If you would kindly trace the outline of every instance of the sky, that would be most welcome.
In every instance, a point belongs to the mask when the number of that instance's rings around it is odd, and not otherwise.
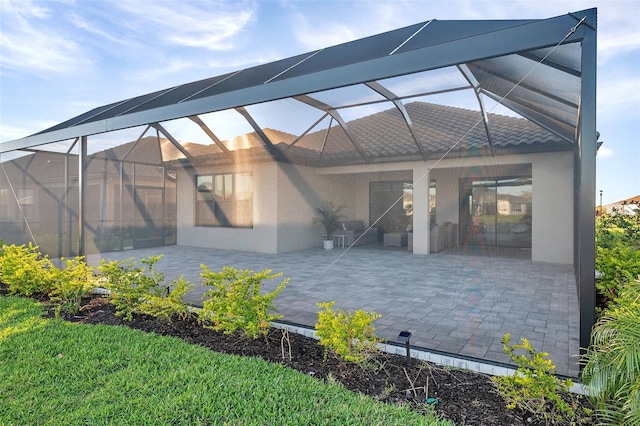
[[[610,203],[640,194],[640,0],[566,1],[515,0],[505,1],[469,0],[434,1],[366,0],[354,1],[313,1],[245,0],[239,1],[151,0],[0,0],[0,142],[17,139],[45,129],[96,107],[173,86],[246,68],[432,19],[542,19],[591,8],[598,7],[597,126],[603,144],[597,155],[596,202]]]

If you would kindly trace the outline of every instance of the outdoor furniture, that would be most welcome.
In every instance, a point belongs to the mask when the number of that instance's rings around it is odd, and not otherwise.
[[[383,243],[384,247],[402,247],[407,245],[407,233],[385,233]]]
[[[348,246],[348,236],[343,234],[335,234],[333,235],[334,243],[335,247],[340,247],[344,248],[345,246],[345,241],[347,246]]]
[[[442,251],[445,247],[444,246],[444,229],[439,226],[440,225],[435,224],[431,229],[430,234],[430,252],[434,253]]]
[[[348,235],[342,234],[334,234],[332,237],[334,243],[334,247],[344,247],[349,245],[349,239]],[[327,234],[322,232],[321,237],[323,241],[327,239]]]
[[[360,220],[351,220],[349,221],[343,221],[338,223],[338,229],[334,231],[334,238],[337,236],[344,236],[346,244],[359,245],[374,243],[378,241],[378,227],[373,227],[369,229],[364,225],[364,221]]]
[[[457,232],[458,228],[457,224],[449,222],[443,222],[444,233],[443,237],[444,241],[444,248],[452,248],[457,246],[457,239],[458,241]]]

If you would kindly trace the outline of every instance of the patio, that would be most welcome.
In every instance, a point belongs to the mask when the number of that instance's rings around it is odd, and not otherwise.
[[[526,336],[536,348],[549,353],[560,375],[578,376],[577,356],[579,352],[579,312],[573,266],[536,262],[521,258],[517,251],[508,253],[458,251],[434,253],[427,256],[412,254],[403,249],[380,249],[381,245],[372,244],[356,248],[327,251],[317,248],[279,254],[268,254],[178,246],[161,247],[108,253],[87,256],[90,264],[98,265],[101,259],[120,260],[133,257],[137,260],[161,253],[165,254],[157,266],[169,281],[181,275],[199,287],[186,300],[197,306],[206,290],[199,285],[200,264],[205,264],[212,270],[219,270],[224,266],[256,270],[270,269],[292,279],[274,303],[285,321],[312,328],[317,319],[317,302],[335,300],[337,308],[351,311],[359,309],[374,310],[383,315],[375,324],[379,335],[393,342],[402,330],[412,331],[412,346],[493,362],[507,363],[509,359],[502,350],[501,339],[505,333],[511,333],[513,343]],[[265,290],[270,290],[281,281],[265,282]]]

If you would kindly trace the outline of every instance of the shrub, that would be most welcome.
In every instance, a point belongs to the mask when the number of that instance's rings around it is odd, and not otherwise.
[[[382,317],[378,313],[359,310],[352,313],[341,310],[333,311],[335,301],[318,303],[317,305],[325,310],[318,313],[318,321],[315,326],[316,333],[320,339],[319,344],[334,352],[343,360],[353,362],[362,362],[368,360],[373,353],[377,352],[377,344],[383,341],[375,333],[374,321]]]
[[[139,261],[145,266],[136,266],[135,261],[131,258],[120,262],[116,261],[106,262],[103,259],[99,268],[103,277],[106,278],[104,285],[111,293],[111,302],[116,306],[116,314],[123,317],[128,320],[132,320],[133,313],[140,313],[140,305],[148,298],[152,296],[161,296],[162,291],[167,291],[159,286],[164,282],[164,275],[160,272],[155,272],[155,265],[160,259],[162,255],[148,257],[150,258]]]
[[[640,272],[640,215],[601,215],[596,218],[596,238],[597,242],[596,261],[596,269],[603,274],[596,282],[596,288],[602,299],[601,307],[605,307],[616,298],[620,291],[631,283]]]
[[[582,381],[589,386],[591,400],[595,406],[603,424],[612,425],[640,425],[640,281],[635,281],[621,291],[619,297],[604,312],[602,317],[594,327],[592,333],[592,343],[584,358],[585,366],[582,372]]]
[[[616,214],[610,215],[604,214],[596,217],[596,237],[598,242],[598,246],[603,247],[610,248],[620,244],[640,251],[640,213],[626,215],[622,214]]]
[[[273,274],[268,269],[257,273],[251,270],[241,270],[230,267],[225,267],[219,272],[210,271],[205,265],[200,265],[203,271],[201,275],[204,285],[214,287],[203,295],[203,307],[200,313],[200,318],[204,326],[229,334],[241,329],[244,335],[254,339],[261,335],[266,335],[270,326],[270,322],[283,316],[270,314],[268,310],[276,310],[273,301],[290,280],[285,278],[273,291],[262,295],[260,291],[264,280],[280,277],[283,273]]]
[[[181,277],[171,282],[166,292],[160,292],[161,294],[154,292],[145,296],[139,306],[139,311],[144,314],[150,315],[170,323],[172,318],[176,316],[183,320],[185,320],[191,316],[188,305],[183,301],[183,297],[196,287]]]
[[[602,247],[597,247],[596,265],[596,269],[603,274],[596,282],[596,288],[604,298],[605,302],[605,306],[617,297],[620,291],[631,283],[640,273],[640,250],[619,244],[610,248]]]
[[[82,298],[90,292],[95,286],[94,268],[86,264],[83,257],[76,257],[72,259],[60,258],[67,266],[63,269],[52,269],[54,282],[53,288],[49,294],[52,301],[60,304],[57,312],[59,313],[60,309],[64,309],[72,315],[76,315],[80,311]]]
[[[114,251],[120,249],[120,243],[121,235],[119,230],[104,230],[99,232],[94,238],[94,242],[97,249],[101,252],[107,252]]]
[[[499,392],[507,402],[507,408],[512,409],[518,408],[530,413],[537,419],[543,421],[547,424],[562,424],[563,420],[575,418],[576,413],[572,406],[564,400],[558,391],[567,393],[572,384],[571,379],[561,380],[555,376],[555,366],[546,352],[537,352],[526,338],[522,338],[520,344],[509,345],[510,341],[510,335],[506,333],[502,340],[504,350],[518,367],[512,376],[497,376],[492,378]],[[517,350],[524,350],[524,354],[518,354]]]
[[[34,294],[48,294],[53,288],[55,271],[55,267],[48,257],[42,254],[38,251],[38,247],[29,243],[28,247],[24,245],[19,246],[15,245],[3,246],[2,253],[0,260],[0,281],[7,285],[11,294],[17,294],[25,296],[30,296]]]

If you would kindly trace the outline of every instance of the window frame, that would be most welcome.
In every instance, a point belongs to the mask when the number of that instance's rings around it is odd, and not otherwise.
[[[194,180],[195,195],[194,200],[194,227],[230,228],[253,228],[253,174],[249,172],[226,172],[224,173],[206,173],[195,175]],[[238,189],[238,181],[242,181],[242,190]],[[203,217],[204,209],[208,210],[207,217]],[[210,183],[209,187],[202,185]],[[250,213],[246,214],[248,208]],[[243,210],[245,214],[241,215]]]

